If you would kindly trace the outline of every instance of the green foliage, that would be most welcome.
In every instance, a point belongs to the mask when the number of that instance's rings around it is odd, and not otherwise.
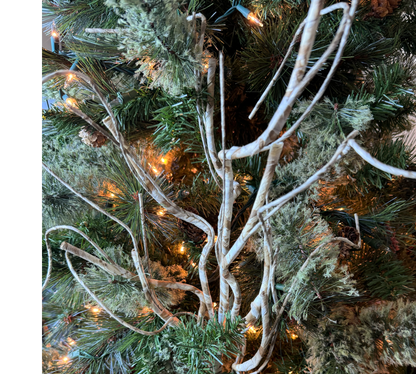
[[[161,87],[173,94],[180,94],[186,87],[190,88],[195,86],[195,71],[201,69],[200,59],[202,51],[196,45],[196,37],[191,27],[192,23],[186,20],[187,14],[182,13],[179,8],[179,2],[174,0],[162,2],[157,0],[132,0],[126,1],[106,0],[106,5],[120,15],[119,23],[123,28],[123,32],[116,37],[117,43],[124,52],[127,59],[139,59],[140,66],[136,73],[143,73],[145,77],[149,78],[152,82],[150,87]]]
[[[264,26],[260,29],[252,28],[248,34],[248,39],[244,49],[241,52],[239,56],[243,65],[242,73],[244,81],[248,82],[253,91],[263,92],[279,68],[289,46],[292,38],[305,13],[298,10],[288,11],[283,14],[287,22],[281,22],[281,18],[271,16],[264,22]],[[297,57],[295,53],[291,54],[278,80],[274,85],[268,95],[266,102],[267,108],[274,102],[279,102],[284,95],[292,71]]]
[[[42,223],[44,227],[51,227],[57,224],[70,224],[78,217],[82,210],[87,208],[85,203],[54,178],[45,172],[42,172]]]
[[[154,120],[159,122],[156,126],[153,136],[155,145],[165,154],[174,148],[179,147],[183,144],[186,148],[186,152],[204,154],[198,122],[198,115],[196,105],[196,99],[188,95],[184,95],[178,98],[166,98],[166,105],[155,112]]]
[[[405,170],[416,165],[416,156],[411,153],[414,148],[414,144],[406,144],[403,139],[397,138],[394,140],[381,141],[374,142],[369,150],[370,154],[378,160],[388,165]],[[376,188],[381,189],[385,187],[388,181],[392,181],[392,175],[378,169],[367,163],[365,163],[359,171],[351,176],[355,179],[354,183],[346,186],[346,189],[352,194],[357,192],[363,194],[371,188]]]
[[[57,70],[69,69],[72,65],[68,58],[64,56],[42,48],[42,73],[43,75],[51,73]]]
[[[65,35],[70,29],[73,34],[78,34],[83,32],[85,28],[99,27],[104,28],[114,28],[117,24],[119,17],[112,9],[105,6],[105,0],[47,0],[42,2],[42,12],[45,26],[46,24],[49,30],[53,21],[56,27],[65,40]]]
[[[416,112],[416,102],[414,98],[413,90],[416,88],[416,84],[413,78],[415,75],[415,62],[410,58],[401,57],[389,62],[377,65],[371,70],[359,91],[352,96],[356,99],[360,99],[369,103],[371,111],[374,117],[374,121],[371,126],[382,133],[389,133],[393,131],[397,132],[407,130],[411,127],[408,116]]]
[[[416,53],[416,45],[414,36],[416,31],[416,17],[413,12],[414,6],[414,0],[402,0],[398,5],[400,6],[391,14],[379,20],[373,20],[372,23],[374,24],[378,23],[378,25],[388,37],[398,37],[401,51],[409,55]]]
[[[161,89],[148,89],[143,87],[138,90],[134,90],[131,94],[136,96],[130,100],[122,100],[122,103],[115,105],[112,109],[120,125],[120,129],[123,133],[130,134],[139,131],[143,131],[149,128],[151,123],[156,120],[153,117],[156,110],[162,106],[164,94]]]
[[[224,325],[217,323],[217,317],[201,325],[193,319],[182,319],[183,323],[176,329],[166,329],[160,334],[153,336],[140,335],[125,328],[116,322],[102,315],[98,318],[90,313],[83,313],[83,319],[73,337],[80,336],[75,347],[69,352],[68,356],[71,360],[71,365],[61,368],[61,373],[72,374],[80,370],[89,374],[105,372],[130,373],[133,366],[135,373],[147,374],[168,373],[173,374],[184,373],[195,374],[210,373],[214,363],[221,359],[222,355],[229,357],[238,353],[237,344],[242,344],[241,318],[231,321],[229,314]],[[160,328],[163,322],[152,314],[148,315],[141,314],[133,320],[126,317],[127,322],[135,324],[139,328],[151,331]]]
[[[218,318],[213,318],[203,325],[198,324],[194,319],[191,319],[175,329],[167,329],[162,332],[160,337],[153,338],[147,349],[142,351],[137,361],[135,373],[146,374],[152,374],[160,372],[176,374],[185,373],[194,374],[211,373],[213,366],[217,361],[221,361],[221,355],[229,356],[238,354],[237,344],[243,344],[242,335],[240,331],[240,326],[242,319],[238,317],[232,322],[228,314],[224,325],[218,323]],[[154,351],[157,354],[149,354]]]
[[[410,269],[406,268],[404,263],[400,260],[391,252],[364,247],[362,250],[353,252],[349,262],[349,271],[354,274],[358,290],[367,291],[371,297],[379,298],[385,300],[394,300],[400,297],[406,296],[414,290],[416,278]]]
[[[47,137],[54,136],[64,136],[77,135],[83,126],[88,126],[88,123],[78,116],[69,111],[64,107],[61,108],[53,105],[50,109],[42,111],[43,120],[42,125],[42,135]]]
[[[372,373],[376,370],[385,370],[390,366],[396,367],[405,365],[416,366],[416,310],[414,302],[406,302],[400,299],[394,302],[387,302],[365,307],[360,310],[350,307],[343,306],[335,309],[329,317],[320,321],[319,326],[313,331],[306,331],[304,336],[309,347],[307,360],[314,373],[321,374],[345,373],[350,374]]]
[[[298,320],[307,319],[311,303],[319,298],[323,304],[336,295],[345,296],[359,295],[354,288],[354,284],[346,268],[337,266],[339,250],[337,243],[328,243],[332,237],[329,227],[325,221],[318,216],[307,205],[307,196],[300,196],[283,206],[270,220],[272,232],[272,241],[273,249],[276,253],[278,265],[275,272],[276,282],[285,284],[283,299],[291,286],[292,288],[289,297],[290,308],[288,315]],[[321,245],[321,249],[310,259],[307,266],[300,272],[302,266],[312,252]],[[261,241],[257,242],[257,253],[261,257],[262,246]]]
[[[89,196],[96,193],[98,185],[97,180],[101,172],[104,158],[108,157],[109,152],[109,147],[103,147],[99,149],[93,149],[84,144],[78,139],[60,135],[58,138],[44,138],[42,145],[42,154],[43,162],[65,181],[69,183],[80,193]],[[86,209],[86,205],[77,197],[65,187],[57,181],[45,171],[42,171],[42,198],[44,203],[43,214],[43,223],[44,227],[50,226],[59,223],[65,223],[66,219],[74,220],[81,209]]]
[[[158,215],[163,210],[158,203],[147,193],[134,176],[128,167],[123,157],[115,150],[107,159],[101,175],[101,185],[103,193],[95,198],[103,205],[109,204],[108,211],[127,224],[138,237],[141,237],[141,227],[140,208],[137,194],[142,193],[143,197],[145,220],[144,224],[147,237],[151,249],[165,237],[169,237],[173,234],[173,230],[175,226],[171,218],[167,215]],[[168,197],[173,198],[172,186],[161,173],[155,178],[156,182],[162,190]],[[142,155],[140,161],[145,169],[148,169],[148,163]],[[120,233],[126,230],[120,226],[116,226],[115,232]]]
[[[415,229],[414,226],[414,210],[416,202],[412,200],[393,199],[383,204],[377,201],[373,207],[366,206],[361,210],[359,218],[360,231],[363,242],[374,249],[386,251],[397,251],[396,244],[393,243],[393,238],[403,247],[409,246],[416,242],[411,236]],[[335,234],[338,230],[340,224],[351,227],[355,227],[355,221],[353,215],[344,210],[323,210],[319,213],[334,227]]]
[[[340,143],[347,134],[353,130],[357,130],[362,131],[367,129],[372,117],[369,107],[361,101],[348,97],[344,104],[335,104],[326,97],[322,102],[317,104],[312,111],[302,123],[299,130],[298,135],[306,145],[299,150],[297,159],[281,167],[276,169],[277,179],[273,184],[271,191],[274,196],[278,196],[292,187],[295,188],[304,182],[331,159]],[[344,168],[349,162],[349,158],[343,158],[342,163],[334,166],[334,170],[332,175],[328,174],[322,178],[332,180],[345,173]],[[290,120],[294,123],[298,116],[304,112],[310,103],[310,101],[301,101],[296,108],[292,111],[293,115]]]
[[[122,313],[127,316],[132,317],[136,316],[141,308],[148,306],[141,288],[140,282],[131,281],[120,276],[113,276],[100,268],[92,265],[84,268],[84,274],[80,276],[85,283],[99,298],[111,310],[115,313]],[[136,273],[133,261],[129,253],[124,253],[122,248],[105,248],[105,251],[117,264],[131,272]],[[78,288],[81,292],[84,288],[78,284]],[[93,253],[98,257],[103,257],[98,253]]]

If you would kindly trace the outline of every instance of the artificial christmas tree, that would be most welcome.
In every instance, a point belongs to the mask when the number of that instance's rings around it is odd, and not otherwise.
[[[414,64],[416,20],[413,0],[397,2],[281,1],[254,1],[62,0],[44,0],[44,16],[59,53],[43,51],[43,94],[57,103],[43,113],[44,293],[43,340],[45,373],[328,373],[406,373],[416,366],[416,225],[416,163],[413,143],[399,134],[413,126],[409,116],[416,112]],[[77,134],[81,132],[88,141],[84,145]]]

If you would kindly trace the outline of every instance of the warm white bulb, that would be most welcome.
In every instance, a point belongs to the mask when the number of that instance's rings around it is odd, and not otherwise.
[[[76,106],[77,103],[75,99],[71,98],[67,98],[66,101],[67,104],[71,106]]]
[[[250,12],[247,17],[248,20],[252,21],[261,27],[263,27],[263,25],[259,19],[257,18],[253,12]]]

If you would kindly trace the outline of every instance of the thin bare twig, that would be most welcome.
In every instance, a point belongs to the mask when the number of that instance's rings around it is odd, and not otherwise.
[[[362,157],[366,161],[378,169],[390,174],[398,176],[402,176],[407,178],[416,179],[416,172],[412,171],[403,170],[383,163],[376,159],[368,152],[360,146],[357,143],[354,139],[348,140],[348,145],[352,147],[356,153]]]
[[[143,241],[145,260],[145,269],[148,273],[151,278],[151,271],[149,257],[147,245],[146,234],[144,224],[145,217],[144,212],[143,195],[141,192],[139,195],[139,205],[141,221],[142,241]]]

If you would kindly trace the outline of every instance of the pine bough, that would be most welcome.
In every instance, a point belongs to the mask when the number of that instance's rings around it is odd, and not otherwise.
[[[112,261],[101,248],[83,233],[71,226],[57,226],[48,230],[45,235],[49,257],[49,266],[43,289],[48,285],[52,267],[52,258],[48,235],[55,230],[66,229],[73,230],[84,236],[107,261],[102,260],[65,242],[61,246],[72,274],[98,304],[111,316],[126,327],[140,334],[153,335],[168,327],[174,328],[182,322],[176,317],[184,313],[171,314],[157,298],[154,289],[159,287],[193,292],[199,298],[200,306],[197,315],[188,312],[202,323],[204,318],[212,319],[215,315],[206,269],[207,259],[213,249],[219,266],[220,297],[218,322],[223,324],[227,312],[232,320],[239,315],[242,299],[240,287],[230,268],[231,264],[242,251],[249,238],[262,230],[264,238],[264,273],[259,293],[251,304],[251,310],[245,317],[245,331],[261,318],[263,332],[260,346],[254,356],[244,362],[240,354],[233,365],[234,371],[259,373],[265,368],[271,356],[276,338],[276,330],[290,295],[297,282],[296,276],[274,317],[268,304],[270,294],[275,301],[274,270],[278,265],[273,254],[269,220],[288,202],[315,183],[352,149],[367,162],[388,173],[416,179],[416,172],[406,171],[386,165],[375,159],[354,140],[360,133],[356,130],[352,131],[339,146],[329,162],[298,187],[273,201],[268,202],[268,192],[282,149],[284,140],[291,136],[321,98],[341,58],[351,27],[358,1],[354,0],[350,4],[338,3],[323,9],[321,0],[312,0],[307,17],[300,25],[279,69],[250,115],[252,118],[281,72],[286,61],[291,53],[298,36],[302,36],[296,62],[285,95],[265,130],[254,142],[242,146],[225,149],[225,129],[223,56],[219,54],[221,105],[221,121],[223,141],[223,148],[218,154],[215,149],[213,114],[214,104],[211,98],[204,110],[198,105],[201,118],[200,127],[204,148],[213,178],[222,189],[223,197],[218,222],[217,240],[213,227],[203,218],[178,206],[165,195],[152,177],[139,161],[120,132],[118,123],[109,103],[91,78],[77,71],[70,71],[79,79],[87,83],[98,97],[108,113],[108,117],[103,121],[108,131],[104,130],[90,118],[73,106],[68,105],[68,109],[85,120],[96,129],[104,133],[119,149],[130,170],[144,188],[169,214],[196,226],[208,235],[199,260],[199,274],[201,289],[182,283],[156,280],[145,274],[149,266],[147,252],[142,262],[139,253],[136,237],[127,225],[80,194],[43,164],[44,169],[87,203],[125,228],[130,235],[133,243],[132,256],[137,273],[128,271]],[[136,328],[116,316],[88,287],[80,278],[71,264],[69,254],[80,257],[111,274],[140,282],[146,298],[154,311],[165,323],[158,331],[150,332]],[[241,192],[241,187],[234,179],[232,160],[249,157],[269,150],[266,168],[249,218],[239,237],[231,247],[230,240],[233,204]],[[296,122],[283,136],[279,137],[295,102],[311,80],[336,50],[336,55],[331,68],[322,86],[306,110]],[[332,42],[316,63],[305,73],[321,16],[338,9],[343,10],[343,17]],[[210,58],[207,77],[209,92],[213,95],[217,60]],[[203,41],[206,21],[202,13],[187,17],[195,29],[197,17],[201,20],[199,49]],[[299,274],[324,246],[326,242],[311,252],[300,269]],[[69,70],[60,70],[43,77],[43,83],[54,78],[67,75]],[[204,74],[195,70],[197,90],[201,89]],[[360,248],[362,242],[355,244],[344,238],[332,238],[334,242],[347,242],[351,247]],[[358,218],[355,214],[356,227],[359,232]],[[230,300],[230,288],[233,296]]]

